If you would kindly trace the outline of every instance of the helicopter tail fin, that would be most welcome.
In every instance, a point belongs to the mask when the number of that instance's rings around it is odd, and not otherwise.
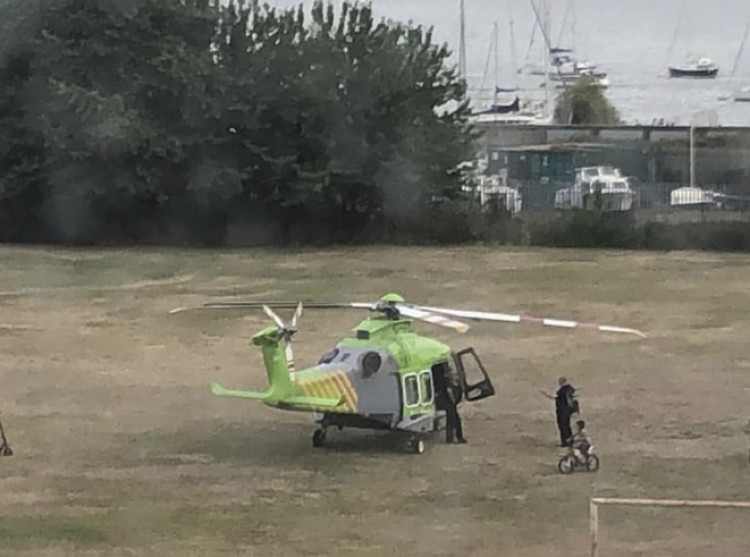
[[[253,337],[253,344],[261,348],[269,385],[266,391],[261,392],[226,389],[217,383],[212,383],[211,390],[215,396],[241,398],[261,401],[270,406],[275,406],[282,401],[298,395],[290,375],[289,364],[285,351],[281,344],[283,336],[275,325],[264,329]]]
[[[269,384],[266,400],[279,400],[293,395],[293,386],[286,354],[281,345],[282,340],[276,327],[270,326],[253,337],[253,343],[261,348],[262,353]]]

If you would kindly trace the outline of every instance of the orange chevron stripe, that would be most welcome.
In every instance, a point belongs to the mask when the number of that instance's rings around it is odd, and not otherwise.
[[[307,381],[305,385],[306,389],[309,393],[309,396],[314,397],[321,397],[321,395],[318,391],[317,387],[315,383],[311,381]]]
[[[310,397],[314,396],[309,382],[305,382],[302,386],[304,392],[306,396]]]
[[[335,412],[355,413],[358,399],[356,391],[353,387],[350,379],[344,371],[302,380],[297,383],[302,389],[306,396],[321,398],[330,398],[337,399],[344,396],[344,403],[339,409],[329,410]]]
[[[321,385],[323,389],[326,394],[326,398],[339,398],[340,394],[335,386],[332,382],[330,377],[326,377],[321,381]]]
[[[322,398],[330,398],[330,396],[326,391],[324,383],[320,381],[318,381],[313,384],[315,388],[318,393],[318,396]]]
[[[358,402],[358,395],[357,391],[353,386],[353,384],[350,376],[348,375],[347,374],[346,379],[347,383],[352,392],[352,393],[355,403]]]
[[[352,411],[356,411],[357,401],[358,403],[358,397],[356,391],[353,387],[349,375],[344,373],[339,376],[344,385],[345,392],[347,393],[347,397],[351,402],[353,407]]]
[[[332,380],[338,388],[340,393],[344,396],[345,400],[345,409],[350,413],[354,413],[354,402],[350,394],[347,394],[346,384],[341,374],[336,374],[332,376]]]

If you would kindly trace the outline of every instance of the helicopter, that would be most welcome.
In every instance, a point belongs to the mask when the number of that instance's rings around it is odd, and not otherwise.
[[[387,294],[375,302],[286,302],[229,301],[208,303],[195,308],[178,308],[169,312],[174,314],[193,309],[214,310],[245,310],[262,309],[273,323],[252,336],[252,343],[261,350],[268,379],[268,388],[263,391],[231,390],[215,382],[210,385],[215,396],[255,400],[276,409],[313,413],[317,427],[312,436],[313,448],[325,446],[328,428],[351,428],[393,431],[402,435],[410,452],[422,454],[427,436],[446,428],[446,412],[439,409],[436,400],[452,373],[457,377],[466,402],[472,403],[494,396],[495,390],[485,366],[472,347],[455,352],[446,344],[416,333],[413,326],[416,320],[466,333],[470,327],[463,320],[515,323],[533,323],[551,327],[592,329],[602,332],[645,336],[636,329],[510,314],[431,307],[411,304],[398,294]],[[374,314],[363,320],[314,366],[296,371],[292,344],[303,309],[347,309],[368,310]],[[284,322],[272,308],[295,308],[290,322]]]

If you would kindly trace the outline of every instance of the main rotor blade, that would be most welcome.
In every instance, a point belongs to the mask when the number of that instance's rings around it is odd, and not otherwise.
[[[408,306],[396,304],[396,308],[401,315],[412,318],[417,319],[436,325],[454,329],[460,333],[465,333],[470,329],[469,325],[455,320],[449,319],[441,315],[429,311],[425,311],[426,308],[417,308],[413,306]]]
[[[263,310],[274,322],[280,329],[287,329],[284,323],[278,315],[266,305],[264,305]]]
[[[296,309],[291,322],[291,327],[296,330],[298,320],[299,320],[303,311],[303,306],[302,302],[299,302]]]
[[[262,308],[264,305],[272,308],[296,308],[301,302],[261,302],[249,301],[247,302],[215,302],[204,304],[202,307],[210,309],[230,309],[253,308]],[[349,309],[349,308],[374,310],[376,307],[376,303],[358,302],[347,303],[341,302],[305,302],[304,307],[311,309]]]
[[[534,323],[546,326],[572,329],[577,328],[597,330],[601,332],[628,334],[636,335],[642,338],[646,338],[646,335],[640,331],[635,329],[616,326],[603,325],[550,318],[540,318],[515,314],[511,314],[462,310],[457,310],[442,308],[423,306],[414,306],[416,308],[441,314],[456,317],[481,321],[489,321],[513,323]]]

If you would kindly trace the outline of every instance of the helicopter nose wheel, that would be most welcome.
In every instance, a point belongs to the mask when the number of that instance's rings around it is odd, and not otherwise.
[[[415,454],[424,454],[426,446],[424,437],[420,436],[414,436],[409,438],[407,445],[407,449],[411,452]]]
[[[312,441],[313,447],[318,448],[323,447],[326,439],[327,431],[326,429],[317,429],[313,434]]]

